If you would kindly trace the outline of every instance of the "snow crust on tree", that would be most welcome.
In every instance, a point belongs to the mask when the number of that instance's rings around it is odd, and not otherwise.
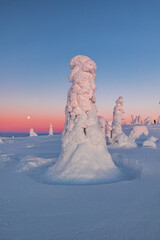
[[[110,120],[106,120],[105,131],[106,136],[109,143],[111,143],[111,137],[112,125],[112,121]]]
[[[34,131],[32,127],[30,130],[30,137],[37,136],[38,136]]]
[[[1,138],[0,139],[0,144],[3,144],[3,142]]]
[[[158,118],[157,123],[160,124],[160,116],[158,116]]]
[[[136,116],[135,119],[133,115],[131,115],[131,120],[132,118],[131,124],[142,124],[142,121],[141,116]]]
[[[98,122],[104,134],[105,134],[105,130],[106,122],[104,118],[102,116],[98,116]]]
[[[50,124],[49,135],[49,136],[53,135],[53,129],[52,124]]]
[[[143,142],[143,146],[148,147],[156,148],[156,142],[160,139],[152,136]]]
[[[120,134],[123,132],[122,129],[121,123],[122,123],[123,105],[123,98],[121,95],[116,101],[116,106],[114,107],[113,114],[112,132],[112,139],[114,142],[114,138],[115,138]]]
[[[96,63],[86,56],[79,55],[72,58],[70,62],[70,67],[72,70],[69,76],[69,81],[73,83],[69,89],[67,99],[67,104],[65,110],[65,128],[62,137],[62,148],[61,153],[56,163],[49,169],[48,176],[53,182],[74,184],[97,183],[106,181],[113,181],[120,177],[121,174],[117,167],[115,166],[107,149],[104,133],[102,131],[99,125],[96,113],[97,113],[97,108],[95,104],[96,100],[94,94],[96,87],[94,82],[96,75],[95,76]]]
[[[148,117],[144,120],[144,124],[147,125],[151,125],[152,123],[152,118],[150,116]]]
[[[145,134],[143,135],[147,136],[149,132],[148,131],[147,127],[145,126],[134,126],[130,133],[129,138],[133,140],[134,141],[142,135]]]

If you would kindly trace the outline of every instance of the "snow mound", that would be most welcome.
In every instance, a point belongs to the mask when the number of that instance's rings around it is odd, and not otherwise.
[[[130,133],[129,137],[134,141],[142,135],[145,134],[143,135],[147,136],[149,132],[148,131],[147,127],[145,126],[134,126]]]
[[[41,167],[47,165],[47,164],[55,161],[54,159],[48,158],[49,159],[45,158],[43,158],[27,155],[29,156],[27,156],[21,160],[18,172],[27,172],[39,167]]]
[[[0,139],[0,144],[3,144],[3,142],[1,138]]]
[[[38,136],[34,131],[32,127],[30,130],[30,137],[37,136]]]
[[[127,181],[128,180],[132,180],[141,176],[143,168],[142,167],[141,163],[131,155],[122,154],[124,155],[118,153],[114,153],[113,155],[112,153],[112,158],[117,167],[122,171]]]
[[[66,109],[65,110],[65,127],[62,138],[62,148],[61,153],[56,163],[48,170],[48,180],[54,183],[81,184],[94,184],[96,183],[117,181],[120,177],[121,173],[117,167],[115,166],[107,149],[104,133],[102,131],[97,118],[97,108],[95,104],[96,100],[94,94],[96,87],[94,82],[96,75],[95,76],[96,65],[89,57],[79,55],[73,58],[70,63],[70,66],[72,70],[69,76],[69,81],[73,83],[68,92]]]
[[[146,147],[156,148],[156,141],[160,140],[159,139],[155,137],[152,136],[143,142],[143,146]]]
[[[110,147],[119,147],[132,148],[137,147],[136,143],[130,138],[126,135],[124,134],[126,133],[122,133],[118,135],[117,135],[114,140],[114,142],[111,146],[110,144]]]

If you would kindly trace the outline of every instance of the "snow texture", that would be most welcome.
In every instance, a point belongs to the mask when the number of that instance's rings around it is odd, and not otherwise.
[[[147,125],[151,125],[152,123],[152,118],[150,116],[148,117],[144,120],[144,124]]]
[[[148,131],[147,127],[145,126],[134,126],[130,133],[129,137],[134,141],[142,135],[145,134],[143,135],[147,136],[149,132]]]
[[[34,131],[32,127],[30,130],[30,137],[37,136],[38,136]]]
[[[104,134],[105,134],[105,130],[106,122],[104,118],[102,116],[98,116],[98,122]]]
[[[53,134],[53,128],[51,123],[50,125],[49,136],[52,136]]]
[[[152,136],[151,137],[144,141],[143,144],[144,147],[149,147],[156,148],[156,143],[159,139],[159,138]]]
[[[116,181],[120,176],[120,172],[113,162],[107,148],[104,134],[99,125],[96,113],[98,108],[94,105],[96,100],[94,94],[96,87],[94,82],[96,75],[95,76],[96,64],[89,57],[78,55],[71,59],[70,66],[72,70],[69,76],[69,80],[73,85],[69,89],[67,99],[67,103],[65,111],[65,127],[62,138],[62,148],[61,153],[55,165],[51,167],[48,173],[49,178],[54,182],[60,183],[81,184],[108,181]]]

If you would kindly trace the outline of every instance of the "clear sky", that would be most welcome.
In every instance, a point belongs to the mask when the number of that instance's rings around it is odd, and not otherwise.
[[[97,91],[96,90],[97,106],[100,114],[107,119],[112,119],[112,113],[115,101],[119,96],[123,96],[124,100],[124,118],[129,121],[131,114],[136,115],[140,115],[144,118],[150,115],[155,119],[160,115],[160,107],[159,103],[160,97],[160,0],[151,0],[51,0],[0,0],[0,132],[15,132],[19,131],[26,132],[32,127],[38,132],[45,132],[49,130],[49,124],[52,123],[54,129],[57,133],[63,129],[64,121],[64,110],[66,102],[67,91],[71,84],[68,81],[69,67],[69,63],[72,57],[79,54],[88,56],[97,63],[96,79]],[[26,118],[30,115],[30,119]]]

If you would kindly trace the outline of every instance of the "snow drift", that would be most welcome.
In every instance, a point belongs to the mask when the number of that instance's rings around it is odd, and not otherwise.
[[[80,55],[73,57],[70,63],[70,67],[72,70],[69,76],[69,80],[73,85],[69,89],[67,99],[67,103],[65,111],[65,127],[62,138],[62,148],[61,153],[56,163],[49,169],[48,174],[49,179],[55,183],[85,184],[86,183],[97,183],[107,181],[116,181],[120,176],[120,172],[113,162],[107,148],[104,134],[99,125],[96,113],[97,113],[97,108],[95,105],[96,100],[94,94],[96,87],[94,80],[95,80],[96,74],[95,76],[96,64],[89,57]]]
[[[143,146],[146,147],[156,148],[156,142],[160,139],[153,136],[152,136],[143,142]]]

